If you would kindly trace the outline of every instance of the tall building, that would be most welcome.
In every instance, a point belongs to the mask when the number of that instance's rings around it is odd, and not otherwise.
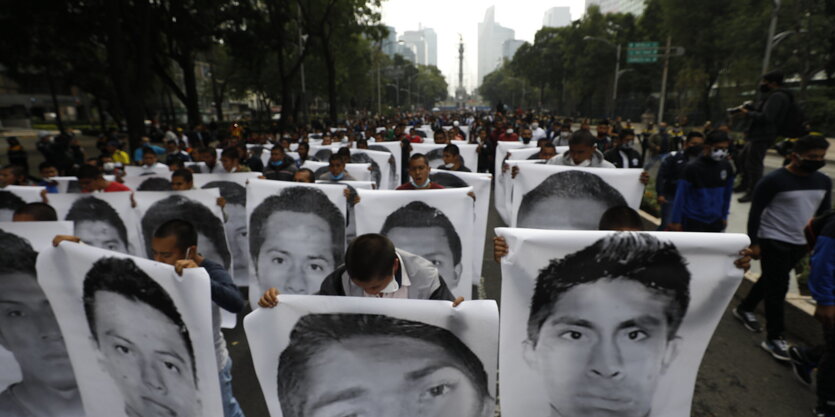
[[[423,28],[424,39],[426,43],[427,51],[427,58],[426,65],[438,66],[437,58],[437,35],[435,31],[431,28]]]
[[[503,56],[503,48],[505,41],[515,39],[515,30],[504,27],[495,22],[495,7],[492,6],[486,10],[484,21],[478,24],[478,85],[481,85],[484,77],[501,65]]]
[[[549,27],[556,28],[568,26],[571,24],[570,7],[553,7],[545,11],[543,22],[543,27]]]
[[[502,58],[510,60],[512,59],[516,52],[526,41],[515,39],[509,39],[504,42],[502,46]]]
[[[644,0],[586,0],[586,9],[592,5],[597,5],[600,7],[601,13],[605,14],[612,13],[630,13],[636,16],[639,16],[643,13],[645,6]]]
[[[391,57],[396,53],[397,41],[397,34],[395,28],[391,26],[386,26],[388,33],[386,37],[382,41],[381,48],[383,53]]]

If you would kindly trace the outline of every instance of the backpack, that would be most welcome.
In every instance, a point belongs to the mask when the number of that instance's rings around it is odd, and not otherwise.
[[[778,135],[787,138],[798,138],[807,134],[808,132],[805,127],[806,119],[801,108],[797,103],[792,93],[785,90],[777,90],[777,92],[781,92],[787,96],[789,100],[789,104],[787,109],[781,120],[778,122],[776,127]]]

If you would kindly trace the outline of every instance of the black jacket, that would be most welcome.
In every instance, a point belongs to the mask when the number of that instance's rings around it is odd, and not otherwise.
[[[753,141],[764,141],[773,142],[777,136],[777,127],[782,124],[794,99],[792,93],[783,89],[777,89],[765,95],[761,100],[756,103],[754,110],[750,110],[747,115],[751,122],[747,132],[747,139]]]
[[[643,168],[643,160],[641,154],[633,148],[625,149],[614,147],[604,153],[604,159],[614,164],[616,168]],[[620,152],[624,152],[627,156],[628,162],[628,166],[624,166],[623,159]]]

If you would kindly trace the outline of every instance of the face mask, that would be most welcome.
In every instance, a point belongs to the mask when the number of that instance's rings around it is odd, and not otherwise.
[[[530,142],[532,138],[520,137],[520,141],[526,144],[530,143]]]
[[[560,137],[563,138],[568,138],[570,136],[570,132],[564,131],[562,132],[560,132]]]
[[[282,165],[284,161],[282,159],[281,161],[275,162],[270,162],[270,165],[274,167],[277,167]]]
[[[810,173],[816,172],[824,166],[825,166],[826,162],[825,160],[817,160],[799,159],[799,163],[797,165],[798,169],[805,172]]]
[[[623,143],[619,146],[623,149],[632,149],[633,145],[633,143],[631,142],[625,142],[627,143]]]
[[[765,93],[770,91],[770,87],[766,84],[760,84],[759,89],[759,91]]]
[[[538,123],[532,123],[531,128],[534,129],[534,130],[539,128],[539,127]]]
[[[711,157],[714,161],[720,161],[727,158],[728,154],[728,150],[726,149],[713,149],[710,155]]]
[[[388,294],[394,293],[399,290],[399,284],[398,284],[396,279],[392,278],[388,285],[382,290],[381,289],[381,293]]]
[[[445,162],[444,167],[448,169],[452,169],[454,167],[454,163],[446,163]]]
[[[113,171],[115,168],[115,163],[111,162],[107,162],[103,164],[103,167],[104,171]]]
[[[414,182],[414,179],[410,179],[410,182],[413,187],[417,189],[421,189],[426,188],[428,187],[430,183],[430,179],[427,179],[425,183],[423,185],[419,185]]]
[[[702,153],[705,146],[701,145],[693,145],[695,146],[688,147],[685,151],[686,154],[691,155],[698,155]]]
[[[343,172],[338,175],[335,176],[332,174],[333,179],[336,180],[341,180],[343,177],[344,179],[345,173]]]
[[[659,132],[661,133],[665,133],[667,129],[666,127],[661,127],[663,128],[659,128]]]
[[[589,159],[590,160],[585,160],[582,162],[578,164],[576,164],[572,159],[572,163],[574,163],[574,165],[574,166],[583,167],[590,167],[591,165],[591,160]]]
[[[513,133],[513,129],[507,129],[506,132],[506,134],[511,134]]]

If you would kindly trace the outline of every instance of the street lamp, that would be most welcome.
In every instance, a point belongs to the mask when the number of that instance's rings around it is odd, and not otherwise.
[[[773,46],[776,44],[775,39],[775,34],[779,10],[781,5],[781,0],[772,0],[774,5],[771,18],[767,40],[765,55],[763,61],[763,67],[762,74],[765,74],[768,70],[770,62]]]
[[[621,45],[619,44],[616,45],[610,41],[602,38],[590,36],[585,36],[582,40],[589,41],[593,41],[591,40],[602,42],[616,49],[616,61],[615,65],[613,86],[612,99],[612,106],[611,113],[613,114],[616,109],[616,104],[618,81],[619,78],[622,74],[619,67],[621,52]]]

